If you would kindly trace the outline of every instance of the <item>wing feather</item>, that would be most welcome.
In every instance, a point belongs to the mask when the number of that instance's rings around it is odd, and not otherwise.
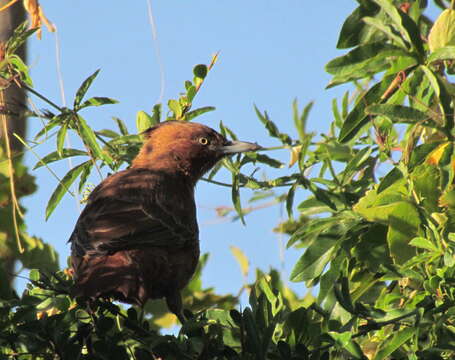
[[[120,250],[147,247],[170,247],[177,248],[183,246],[189,241],[198,241],[198,231],[192,186],[185,184],[181,180],[143,169],[130,169],[118,173],[104,180],[90,195],[88,203],[83,211],[69,240],[72,244],[73,255],[82,256],[88,253],[99,255],[116,252]]]

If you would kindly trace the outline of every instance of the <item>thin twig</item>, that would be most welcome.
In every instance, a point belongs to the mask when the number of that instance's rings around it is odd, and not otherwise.
[[[64,109],[61,107],[57,105],[49,99],[35,90],[24,83],[25,82],[20,81],[21,86],[41,99],[53,107],[61,112],[64,112]]]
[[[10,187],[10,191],[12,202],[12,210],[13,224],[15,233],[16,241],[19,253],[23,253],[25,250],[22,246],[19,233],[19,229],[17,219],[17,214],[19,214],[22,218],[22,214],[17,200],[16,193],[14,178],[14,170],[12,156],[11,151],[11,147],[9,139],[9,135],[6,115],[4,113],[0,113],[0,117],[2,121],[3,134],[5,141],[6,152],[8,161],[8,166]],[[4,96],[4,92],[2,89],[0,92],[0,105],[3,106],[6,104]]]

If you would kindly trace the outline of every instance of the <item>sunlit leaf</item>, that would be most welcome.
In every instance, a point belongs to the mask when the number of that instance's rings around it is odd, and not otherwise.
[[[196,117],[197,117],[205,113],[212,111],[213,111],[217,108],[211,106],[208,106],[200,108],[187,112],[185,115],[185,119],[186,121],[190,121]]]
[[[74,101],[74,108],[76,109],[80,108],[79,106],[81,103],[86,93],[100,71],[100,69],[98,69],[83,82],[77,91],[76,94]]]
[[[231,245],[230,248],[231,252],[237,261],[240,266],[242,274],[245,278],[248,275],[249,271],[249,261],[245,254],[244,254],[240,248]]]
[[[455,10],[451,9],[445,9],[439,16],[434,23],[432,27],[428,36],[428,43],[431,51],[433,52],[438,49],[442,48],[446,46],[450,46],[455,45]]]
[[[79,109],[92,106],[99,106],[112,104],[116,104],[119,102],[116,100],[111,98],[105,97],[92,97],[82,103],[79,107]]]
[[[53,152],[45,156],[39,161],[36,164],[33,169],[34,170],[43,166],[50,163],[66,158],[76,156],[88,156],[87,152],[75,149],[65,148],[63,150],[62,148],[62,153],[60,154],[56,151]]]
[[[92,153],[95,159],[100,159],[104,161],[109,165],[113,165],[113,160],[110,155],[103,151],[97,141],[95,134],[91,128],[87,124],[85,120],[80,116],[78,116],[78,126],[80,133],[80,135],[85,144],[89,149]]]

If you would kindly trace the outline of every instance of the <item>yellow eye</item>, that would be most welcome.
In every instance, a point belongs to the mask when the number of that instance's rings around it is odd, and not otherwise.
[[[203,145],[207,145],[209,142],[207,138],[203,137],[199,138],[199,143]]]

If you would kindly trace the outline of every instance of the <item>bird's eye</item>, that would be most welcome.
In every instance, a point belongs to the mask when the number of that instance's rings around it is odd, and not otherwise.
[[[207,145],[209,142],[207,138],[203,137],[199,138],[199,143],[203,145]]]

